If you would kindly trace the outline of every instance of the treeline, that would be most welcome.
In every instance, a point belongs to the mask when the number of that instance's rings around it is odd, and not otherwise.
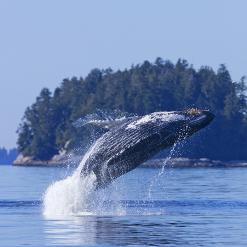
[[[0,147],[0,165],[8,164],[12,164],[15,159],[17,158],[17,153],[18,155],[17,149],[15,148],[8,150],[6,148],[2,147],[1,149]]]
[[[154,63],[147,61],[122,71],[114,71],[110,68],[105,70],[94,69],[84,78],[78,78],[64,79],[59,87],[55,89],[53,95],[47,88],[43,89],[33,105],[26,109],[23,120],[19,128],[18,149],[25,156],[32,156],[36,159],[48,160],[60,150],[73,148],[79,145],[86,135],[85,131],[74,127],[73,122],[79,118],[98,109],[117,109],[132,113],[143,114],[155,111],[183,110],[192,107],[209,109],[216,115],[216,119],[207,130],[190,139],[189,144],[184,147],[181,155],[192,157],[204,157],[223,160],[234,160],[247,159],[247,122],[246,85],[244,76],[239,82],[233,82],[228,70],[224,65],[220,65],[216,72],[211,67],[204,66],[197,70],[185,60],[179,59],[176,64],[157,58]]]

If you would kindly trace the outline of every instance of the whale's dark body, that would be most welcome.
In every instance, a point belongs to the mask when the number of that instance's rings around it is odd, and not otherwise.
[[[180,138],[184,138],[191,135],[209,124],[215,116],[208,111],[192,110],[191,111],[171,112],[155,112],[151,114],[140,117],[133,117],[116,125],[97,140],[93,151],[87,160],[81,172],[82,176],[86,175],[92,172],[97,176],[97,188],[104,187],[120,176],[134,169],[142,163],[149,159],[160,151],[171,146]]]

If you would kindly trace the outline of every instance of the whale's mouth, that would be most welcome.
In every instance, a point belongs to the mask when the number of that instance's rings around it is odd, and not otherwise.
[[[189,110],[185,113],[188,119],[188,127],[192,129],[193,130],[197,130],[206,127],[214,118],[215,117],[213,113],[212,113],[208,110],[204,110],[192,109],[190,110]]]

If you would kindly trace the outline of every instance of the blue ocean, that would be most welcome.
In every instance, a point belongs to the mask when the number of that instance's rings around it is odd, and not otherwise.
[[[168,168],[161,169],[145,168],[139,168],[117,179],[111,186],[96,192],[90,192],[90,181],[74,184],[74,170],[69,168],[15,167],[16,166],[0,165],[0,246],[125,246],[241,246],[247,246],[247,168]]]

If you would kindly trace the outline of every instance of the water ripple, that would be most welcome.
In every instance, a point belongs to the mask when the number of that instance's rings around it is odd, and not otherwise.
[[[0,200],[0,208],[5,207],[11,208],[14,207],[36,207],[41,205],[42,203],[42,201],[38,200],[27,201],[19,200]]]
[[[128,208],[134,207],[137,208],[159,208],[174,207],[207,208],[238,208],[247,209],[247,201],[233,200],[229,201],[225,200],[122,200],[117,203],[119,203]],[[42,205],[42,200],[25,200],[27,201],[19,200],[0,200],[0,208],[7,207],[38,207]],[[107,206],[117,202],[115,201],[110,200],[108,201],[104,201],[103,205]]]

